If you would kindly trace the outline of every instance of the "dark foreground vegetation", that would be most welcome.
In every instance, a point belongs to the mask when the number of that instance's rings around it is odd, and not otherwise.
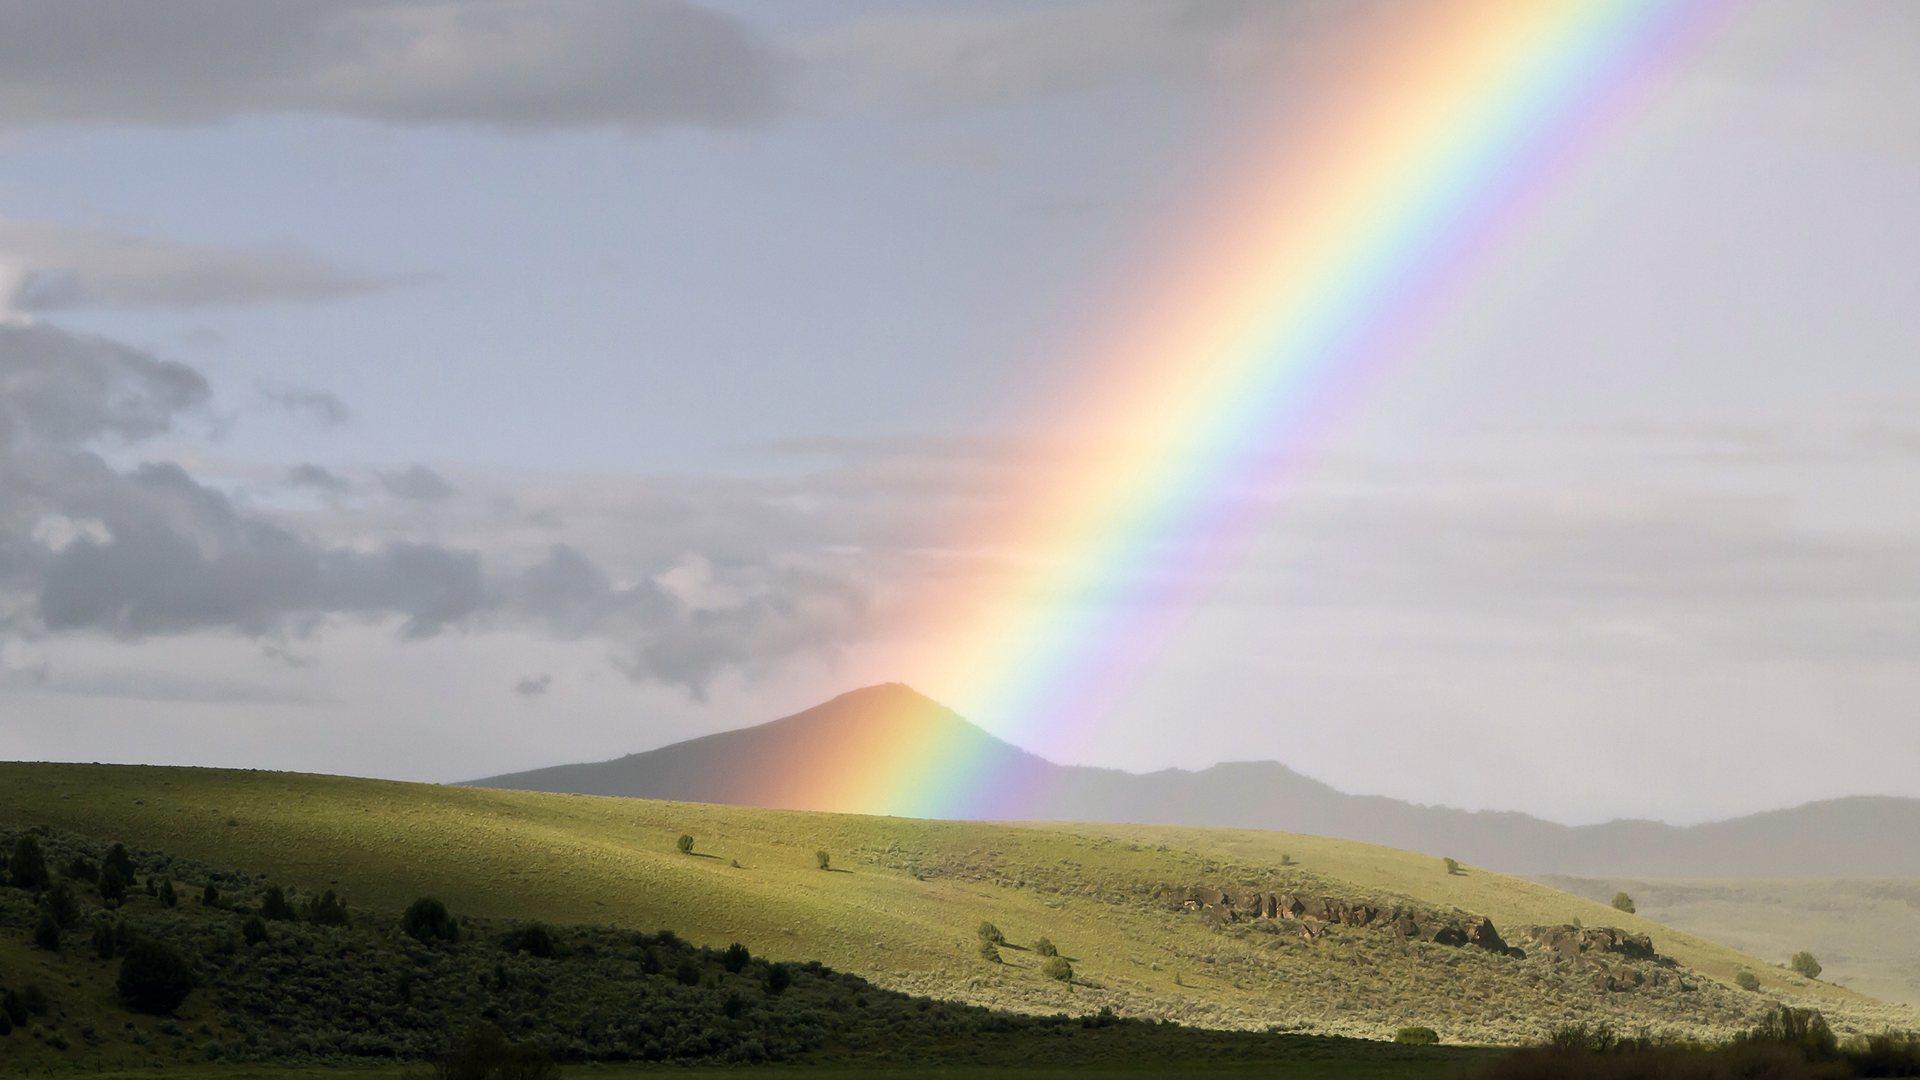
[[[555,1063],[626,1062],[745,1064],[771,1062],[942,1065],[1099,1065],[1307,1063],[1362,1058],[1386,1075],[1445,1065],[1472,1051],[1330,1038],[1213,1031],[1118,1018],[1112,1014],[1027,1016],[903,995],[817,964],[771,962],[744,944],[709,950],[671,933],[468,919],[428,896],[397,912],[363,911],[331,891],[314,892],[141,849],[45,830],[0,832],[0,853],[7,861],[0,891],[0,1063],[117,1068],[229,1063],[328,1065],[429,1062],[445,1080],[545,1080]]]
[[[1723,1044],[1713,1045],[1620,1037],[1603,1026],[1574,1025],[1557,1030],[1541,1046],[1515,1051],[1489,1062],[1480,1073],[1482,1080],[1845,1080],[1858,1077],[1920,1077],[1920,1033],[1898,1032],[1841,1041],[1817,1011],[1781,1006],[1753,1029]]]

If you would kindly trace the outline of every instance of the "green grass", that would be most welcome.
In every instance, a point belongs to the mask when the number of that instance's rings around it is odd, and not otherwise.
[[[1397,1080],[1401,1078],[1445,1080],[1461,1075],[1486,1055],[1471,1051],[1435,1054],[1425,1059],[1388,1058],[1362,1051],[1347,1057],[1283,1063],[1237,1064],[1161,1062],[1134,1067],[959,1067],[758,1066],[752,1075],[777,1080],[1064,1080],[1137,1080],[1147,1077],[1238,1078],[1279,1078],[1283,1080]],[[96,1080],[426,1080],[429,1071],[419,1066],[304,1068],[275,1067],[193,1066],[86,1074]],[[562,1070],[564,1080],[630,1080],[666,1076],[696,1080],[737,1080],[742,1074],[739,1068],[587,1065]]]
[[[1912,1026],[1911,1015],[1826,984],[1810,984],[1709,941],[1537,884],[1476,869],[1449,876],[1437,858],[1337,840],[1258,831],[1080,824],[976,824],[498,791],[276,773],[109,766],[0,764],[0,824],[41,824],[255,871],[306,889],[338,888],[356,907],[394,910],[429,892],[465,914],[675,930],[704,945],[739,940],[773,959],[816,959],[892,989],[1026,1012],[1087,1012],[1106,1005],[1123,1014],[1223,1028],[1300,1030],[1386,1039],[1400,1025],[1430,1025],[1451,1042],[1521,1042],[1567,1020],[1605,1020],[1617,1026],[1719,1036],[1748,1023],[1776,997],[1819,1006],[1844,1027]],[[1704,975],[1695,991],[1608,993],[1535,957],[1520,962],[1471,950],[1399,943],[1376,931],[1339,931],[1310,944],[1241,925],[1218,931],[1198,917],[1149,904],[1146,893],[1157,884],[1277,883],[1362,898],[1398,898],[1490,916],[1502,927],[1579,920],[1651,933],[1661,951]],[[999,966],[978,959],[974,927],[991,919],[1017,947],[1046,935],[1069,956],[1082,983],[1069,987],[1044,977],[1037,954],[1008,947]],[[1763,993],[1747,995],[1729,984],[1743,966],[1762,973]],[[674,850],[682,832],[697,839],[693,856]],[[815,851],[830,851],[835,871],[818,869]]]

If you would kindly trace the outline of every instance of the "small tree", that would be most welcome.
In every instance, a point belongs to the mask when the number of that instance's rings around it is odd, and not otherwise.
[[[765,983],[766,993],[770,996],[777,996],[782,993],[790,986],[792,978],[789,968],[783,963],[774,963],[769,966]]]
[[[1759,991],[1761,984],[1759,978],[1753,971],[1742,969],[1735,975],[1735,983],[1742,989],[1750,992]]]
[[[1283,853],[1280,860],[1280,865],[1284,867],[1289,867],[1295,865],[1295,861],[1290,853]]]
[[[830,869],[830,853],[824,849],[816,851],[816,862],[819,869],[824,871]]]
[[[51,877],[42,851],[35,837],[28,833],[17,840],[8,866],[11,883],[18,888],[35,891],[45,889],[50,883]]]
[[[1006,943],[1006,939],[1000,930],[991,922],[983,921],[977,929],[977,935],[982,942],[989,945],[998,945]]]
[[[209,882],[204,886],[201,896],[201,902],[203,906],[216,908],[221,906],[222,900],[218,887],[213,882]],[[163,895],[166,887],[163,883]]]
[[[1033,946],[1034,952],[1043,957],[1051,957],[1059,955],[1057,948],[1049,938],[1043,936],[1037,939]]]
[[[102,871],[116,870],[126,880],[130,882],[135,878],[135,871],[128,851],[124,844],[116,842],[102,862]]]
[[[243,923],[241,931],[243,940],[249,945],[257,945],[266,941],[270,935],[265,921],[258,914],[248,917]]]
[[[36,948],[48,951],[56,951],[60,948],[62,937],[62,927],[51,911],[42,907],[33,936],[33,943]]]
[[[1624,913],[1631,914],[1636,913],[1636,906],[1632,898],[1624,891],[1617,891],[1611,902],[1613,908]]]
[[[63,930],[71,928],[79,921],[80,911],[78,901],[70,885],[64,882],[50,888],[42,898],[42,906],[57,922]]]
[[[675,843],[678,851],[683,854],[692,854],[694,847],[694,838],[689,834],[682,834]]]
[[[1447,875],[1458,875],[1462,873],[1461,864],[1455,859],[1451,857],[1444,857],[1443,862]]]
[[[421,897],[410,904],[403,914],[402,929],[408,935],[421,942],[456,941],[459,936],[458,925],[442,902],[432,897]]]
[[[1797,973],[1809,979],[1817,980],[1824,968],[1815,957],[1809,951],[1801,951],[1794,954],[1789,963],[1790,968]]]
[[[343,926],[349,924],[349,911],[334,891],[328,890],[307,906],[306,915],[307,921],[318,925]]]
[[[551,958],[560,954],[559,946],[551,930],[544,923],[534,922],[518,928],[508,934],[502,943],[508,951],[520,952],[539,958]]]
[[[113,925],[103,918],[95,926],[93,937],[93,946],[98,959],[109,960],[113,958],[116,952],[120,935],[116,935]]]
[[[169,908],[176,907],[179,901],[179,897],[171,878],[162,878],[156,891],[157,897],[162,904]],[[213,903],[217,904],[218,898],[216,890]],[[206,898],[203,894],[203,903]]]
[[[675,976],[677,982],[686,986],[696,986],[700,982],[701,976],[700,966],[690,958],[682,960],[676,967]]]
[[[750,961],[750,951],[742,944],[737,942],[728,946],[722,957],[723,967],[730,973],[736,974],[744,970]]]
[[[98,876],[97,888],[102,900],[109,905],[116,905],[125,900],[129,887],[131,877],[111,862],[103,866]]]
[[[994,943],[990,941],[983,940],[980,944],[978,954],[982,959],[992,963],[1003,963],[1002,958]]]
[[[1064,982],[1071,982],[1073,977],[1073,969],[1069,961],[1064,957],[1053,955],[1048,958],[1043,965],[1043,973],[1049,978]]]
[[[92,882],[97,882],[99,875],[99,867],[83,855],[77,855],[69,863],[65,870],[65,876],[71,879]]]
[[[130,1007],[138,1011],[162,1015],[170,1014],[183,1002],[195,983],[192,968],[185,956],[168,945],[144,939],[131,944],[123,960],[117,983],[120,999]]]
[[[268,888],[263,898],[259,912],[260,916],[266,919],[276,921],[290,921],[298,917],[295,909],[282,888],[276,884]]]

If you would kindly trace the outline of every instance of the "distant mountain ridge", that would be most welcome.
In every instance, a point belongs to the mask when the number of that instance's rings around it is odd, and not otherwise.
[[[814,761],[817,770],[821,747],[872,746],[874,741],[925,735],[929,728],[985,763],[967,818],[1101,821],[1256,828],[1331,836],[1450,856],[1508,873],[1686,878],[1920,878],[1920,799],[1868,796],[1835,799],[1689,827],[1629,819],[1590,826],[1565,826],[1517,812],[1468,811],[1340,791],[1273,761],[1224,763],[1196,771],[1169,769],[1145,774],[1053,763],[1003,741],[905,686],[888,684],[850,692],[804,712],[765,724],[710,735],[605,762],[556,766],[471,781],[471,786],[817,810],[860,809],[838,802],[833,787],[799,776],[793,762]]]

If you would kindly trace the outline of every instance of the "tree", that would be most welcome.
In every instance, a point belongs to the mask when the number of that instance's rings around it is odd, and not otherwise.
[[[182,1003],[195,985],[193,970],[186,957],[169,945],[143,938],[129,946],[122,963],[116,987],[121,1000],[134,1010],[160,1015],[170,1014]]]
[[[682,834],[675,843],[678,851],[683,854],[692,854],[694,847],[694,838],[689,834]]]
[[[124,900],[130,885],[130,876],[124,873],[118,866],[108,864],[100,870],[97,885],[98,891],[103,901],[110,905],[116,905]]]
[[[201,896],[202,905],[208,907],[221,907],[222,899],[218,888],[213,882],[209,882],[204,886]]]
[[[738,973],[745,969],[750,961],[750,951],[742,944],[737,942],[728,946],[722,957],[723,966],[730,973]]]
[[[282,888],[276,884],[267,889],[262,901],[259,913],[265,919],[276,921],[290,921],[298,917],[295,909]]]
[[[510,951],[519,952],[541,958],[552,958],[560,952],[552,933],[545,924],[534,922],[518,928],[507,935],[503,945]]]
[[[824,849],[816,851],[816,860],[818,868],[824,871],[830,869],[830,853]]]
[[[458,925],[442,902],[432,897],[421,897],[408,906],[402,917],[402,928],[405,933],[421,942],[456,941],[459,935]]]
[[[76,855],[69,863],[65,870],[65,876],[71,879],[92,882],[97,881],[99,876],[99,867],[83,855]]]
[[[1071,982],[1073,975],[1073,969],[1069,961],[1064,957],[1053,955],[1046,960],[1042,968],[1043,972],[1047,977],[1064,982]]]
[[[328,890],[307,906],[306,920],[317,925],[344,926],[349,923],[349,911],[334,891]]]
[[[179,898],[173,882],[170,878],[162,878],[156,891],[157,897],[164,906],[171,908],[178,906]],[[212,903],[217,904],[218,898],[216,891]],[[203,894],[203,904],[208,902]],[[213,886],[208,886],[210,891]]]
[[[983,940],[980,944],[978,954],[982,959],[992,963],[1003,963],[1002,958],[994,943],[990,941]]]
[[[105,918],[96,923],[93,938],[93,944],[96,955],[102,960],[111,960],[116,952],[118,941],[114,928]]]
[[[50,888],[42,898],[42,906],[58,923],[61,929],[70,929],[78,922],[80,915],[79,905],[71,886],[64,882]]]
[[[45,889],[50,883],[51,878],[41,849],[35,837],[29,834],[20,837],[16,842],[13,853],[8,864],[11,883],[17,888],[35,891]]]
[[[983,921],[977,929],[977,935],[984,944],[995,945],[1004,944],[1006,939],[1000,930],[990,922]]]
[[[1736,985],[1742,989],[1751,992],[1759,990],[1761,985],[1759,978],[1753,971],[1742,969],[1735,976]]]
[[[1807,951],[1800,951],[1793,955],[1789,963],[1790,968],[1797,973],[1809,979],[1818,980],[1823,968],[1814,955]]]
[[[769,966],[766,979],[766,993],[770,996],[777,996],[785,991],[791,985],[791,972],[785,963],[774,963]]]
[[[243,939],[249,946],[260,944],[266,941],[270,935],[265,921],[258,915],[248,916],[243,924],[241,931]]]
[[[1615,909],[1624,913],[1631,914],[1636,913],[1636,906],[1630,895],[1623,891],[1617,891],[1611,902],[1611,906]]]
[[[48,951],[56,951],[60,948],[62,935],[61,925],[50,910],[42,908],[33,936],[33,943],[36,948]]]
[[[1443,862],[1447,874],[1452,875],[1458,875],[1463,872],[1461,865],[1457,860],[1451,857],[1444,857]]]
[[[131,882],[135,877],[135,871],[128,851],[124,844],[116,842],[102,862],[102,871],[117,871],[126,881]]]
[[[1034,952],[1043,957],[1052,957],[1058,955],[1057,947],[1048,938],[1043,936],[1037,939],[1033,946]]]
[[[682,960],[676,967],[675,976],[677,982],[686,986],[696,986],[700,982],[701,974],[700,967],[690,958]]]

